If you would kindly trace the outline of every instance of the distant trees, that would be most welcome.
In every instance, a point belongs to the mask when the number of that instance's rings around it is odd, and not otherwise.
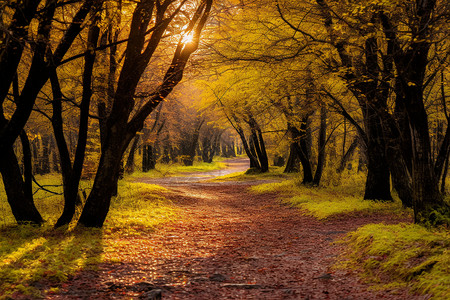
[[[446,181],[443,177],[444,163],[448,160],[449,144],[441,124],[447,124],[445,82],[448,78],[448,32],[447,28],[449,4],[444,1],[399,1],[391,3],[323,0],[313,1],[278,1],[274,4],[261,0],[242,6],[237,6],[227,20],[222,19],[227,29],[217,33],[211,47],[221,71],[213,88],[212,100],[221,103],[231,123],[236,123],[236,110],[261,107],[264,114],[277,108],[284,116],[271,119],[273,125],[280,129],[280,120],[284,120],[286,131],[291,138],[290,151],[286,171],[297,170],[300,163],[303,171],[303,183],[318,183],[326,157],[325,149],[329,149],[329,157],[335,153],[336,135],[342,130],[336,114],[343,116],[357,134],[346,151],[346,140],[339,140],[343,145],[341,164],[335,168],[341,171],[356,147],[361,148],[367,161],[367,176],[364,199],[391,201],[391,183],[405,206],[413,206],[417,223],[433,223],[448,222],[450,211],[442,196],[438,183]],[[430,131],[430,114],[437,106],[440,113],[431,117],[439,122],[439,135]],[[238,83],[228,75],[237,69],[246,77]],[[315,134],[311,135],[310,114],[319,111],[321,116],[313,124]],[[319,147],[314,152],[318,160],[310,160],[313,135]],[[438,73],[442,75],[440,93],[437,87]],[[290,106],[282,99],[290,99]],[[308,88],[312,81],[315,89]]]
[[[32,195],[26,192],[24,182],[20,173],[17,159],[12,149],[14,143],[22,131],[31,113],[39,93],[53,72],[62,61],[76,38],[83,28],[83,24],[90,12],[94,13],[100,9],[100,1],[85,1],[80,5],[75,4],[75,7],[55,0],[48,0],[43,4],[39,1],[13,1],[5,3],[2,15],[3,29],[1,36],[2,42],[0,50],[0,103],[1,107],[0,122],[0,169],[5,185],[9,204],[17,221],[22,222],[42,223],[42,219],[33,202]],[[71,20],[67,17],[63,22],[68,24],[64,31],[56,38],[56,32],[52,31],[53,23],[57,13],[67,8],[66,5],[71,7],[73,14]],[[19,73],[20,67],[29,64],[28,72]],[[29,25],[35,18],[38,23],[37,27]],[[11,85],[13,89],[13,97],[9,97]],[[19,84],[23,85],[21,91]],[[30,50],[26,45],[31,45]],[[12,100],[10,105],[7,100]],[[31,61],[28,56],[32,56]]]

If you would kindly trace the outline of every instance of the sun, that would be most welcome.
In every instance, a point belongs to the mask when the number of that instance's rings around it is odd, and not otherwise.
[[[181,40],[181,41],[183,44],[187,44],[193,42],[193,33],[189,33],[184,35],[183,36]]]

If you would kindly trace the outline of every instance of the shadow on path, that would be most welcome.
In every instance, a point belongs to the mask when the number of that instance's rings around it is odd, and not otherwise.
[[[162,293],[162,299],[393,299],[428,299],[424,296],[411,295],[404,289],[385,291],[369,290],[370,286],[358,280],[353,271],[331,269],[337,256],[342,250],[341,246],[332,242],[363,224],[377,222],[394,223],[400,221],[384,215],[322,222],[301,214],[298,210],[281,205],[275,194],[256,195],[249,192],[250,183],[238,184],[234,182],[198,184],[180,181],[165,181],[164,185],[176,192],[166,196],[181,208],[181,216],[177,221],[167,224],[151,235],[130,236],[122,237],[130,242],[117,248],[123,260],[119,263],[102,263],[95,274],[98,281],[87,284],[84,279],[90,273],[82,272],[58,295],[54,295],[51,299],[151,299],[148,294],[159,289]],[[79,281],[84,283],[81,289],[77,288]],[[193,176],[199,182],[198,176]]]

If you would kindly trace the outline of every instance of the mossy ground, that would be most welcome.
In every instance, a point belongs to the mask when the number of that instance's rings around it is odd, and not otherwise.
[[[418,225],[404,223],[395,225],[375,224],[366,225],[347,235],[341,242],[347,245],[347,251],[340,256],[341,261],[336,267],[356,269],[361,272],[363,277],[367,282],[376,284],[373,288],[382,288],[409,287],[413,292],[432,295],[432,299],[450,299],[450,234],[448,230],[440,229],[430,230]]]
[[[237,172],[217,177],[213,179],[207,181],[213,182],[236,181],[241,181],[264,180],[276,180],[278,181],[282,179],[292,178],[297,175],[283,173],[283,167],[270,167],[269,172],[261,173],[249,171]]]
[[[362,191],[358,182],[362,180],[357,175],[352,179],[347,178],[345,182],[338,186],[314,187],[302,185],[299,178],[292,178],[279,182],[274,182],[257,185],[252,187],[250,190],[256,193],[265,193],[276,192],[282,195],[281,200],[285,204],[300,208],[318,219],[324,219],[343,214],[354,213],[366,213],[381,212],[390,213],[394,212],[404,214],[410,214],[411,210],[403,210],[401,203],[397,198],[394,202],[383,202],[363,200]]]

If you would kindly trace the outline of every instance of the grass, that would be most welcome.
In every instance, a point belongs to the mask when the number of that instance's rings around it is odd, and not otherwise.
[[[375,284],[374,288],[387,289],[394,289],[398,287],[409,287],[413,292],[432,295],[432,299],[450,299],[450,234],[448,230],[429,230],[419,225],[409,224],[386,225],[382,224],[368,224],[349,234],[341,242],[347,245],[347,250],[341,257],[340,268],[351,268],[361,271],[366,281]]]
[[[21,294],[33,298],[39,298],[43,296],[36,282],[46,282],[49,288],[44,294],[48,292],[53,293],[58,292],[59,286],[71,276],[82,270],[89,269],[95,269],[96,264],[103,261],[116,262],[120,261],[120,255],[116,255],[116,249],[122,245],[124,236],[147,234],[152,232],[159,226],[178,217],[175,207],[163,196],[169,191],[160,186],[133,182],[133,176],[119,182],[119,196],[113,198],[108,216],[102,229],[74,229],[75,221],[71,225],[68,231],[52,229],[53,225],[62,212],[63,204],[61,177],[58,173],[42,176],[36,176],[38,183],[57,194],[50,193],[41,189],[37,185],[33,185],[35,203],[46,222],[41,228],[29,225],[17,226],[7,203],[3,186],[0,181],[0,299],[14,298]],[[190,167],[182,166],[177,164],[167,165],[157,165],[157,170],[144,174],[155,177],[170,176],[192,172],[205,172],[220,169],[226,166],[224,162],[213,162],[212,164],[196,163]],[[88,192],[92,185],[91,181],[83,181],[80,187]],[[143,176],[138,172],[135,176]],[[76,219],[81,211],[77,211]]]
[[[294,174],[287,174],[283,173],[283,167],[270,167],[269,172],[261,173],[254,173],[243,171],[245,172],[237,172],[217,177],[208,181],[213,182],[236,181],[241,181],[264,180],[278,180],[282,179],[291,178]]]
[[[281,195],[283,203],[306,210],[306,213],[313,216],[318,219],[326,219],[337,215],[360,212],[369,213],[375,212],[396,213],[410,213],[410,210],[404,210],[399,200],[392,202],[380,202],[363,200],[361,186],[359,175],[352,179],[349,179],[340,186],[322,187],[311,187],[302,185],[298,178],[293,178],[279,182],[266,183],[254,186],[250,190],[256,193],[265,193],[276,192]]]
[[[357,269],[367,282],[374,284],[374,288],[393,290],[406,287],[415,293],[432,295],[432,299],[450,299],[450,234],[447,229],[431,230],[419,225],[401,223],[396,225],[374,224],[364,225],[348,235],[341,242],[346,245],[346,251],[341,256],[336,268]],[[358,212],[369,214],[373,213],[400,214],[412,214],[411,210],[402,208],[400,201],[394,196],[395,202],[387,203],[363,200],[364,177],[356,175],[342,178],[339,186],[317,187],[310,187],[302,185],[299,179],[292,178],[284,181],[267,183],[253,186],[250,190],[255,193],[268,193],[277,192],[281,197],[283,202],[304,210],[308,214],[320,219],[325,219],[335,216]]]
[[[35,176],[38,183],[46,189],[53,192],[53,193],[44,190],[33,182],[34,201],[37,208],[44,219],[49,223],[54,224],[59,216],[61,215],[63,208],[63,198],[62,193],[63,191],[61,175],[55,173],[53,174],[48,174],[44,176],[38,175]],[[8,226],[16,223],[6,199],[2,181],[0,181],[0,227]],[[80,186],[81,190],[88,190],[91,188],[92,182],[88,181],[81,181]]]
[[[51,227],[52,221],[48,221],[43,227],[37,227],[29,225],[15,226],[14,222],[4,223],[0,231],[0,299],[10,299],[22,294],[32,298],[39,298],[43,296],[40,291],[37,282],[43,282],[50,288],[43,293],[56,293],[62,283],[81,270],[94,269],[99,262],[115,262],[120,261],[120,256],[110,254],[116,252],[124,236],[147,234],[152,232],[159,226],[177,217],[177,211],[163,195],[167,192],[165,188],[155,185],[135,183],[124,180],[119,183],[119,196],[112,199],[111,207],[103,229],[74,229],[72,225],[68,231],[56,230]],[[61,196],[52,195],[47,197],[40,198],[36,201],[40,211],[46,220],[56,220],[61,210]],[[49,176],[43,182],[57,184],[56,176]],[[5,199],[0,198],[0,204],[5,205]],[[90,183],[84,183],[87,188]],[[42,196],[38,191],[37,196]]]

